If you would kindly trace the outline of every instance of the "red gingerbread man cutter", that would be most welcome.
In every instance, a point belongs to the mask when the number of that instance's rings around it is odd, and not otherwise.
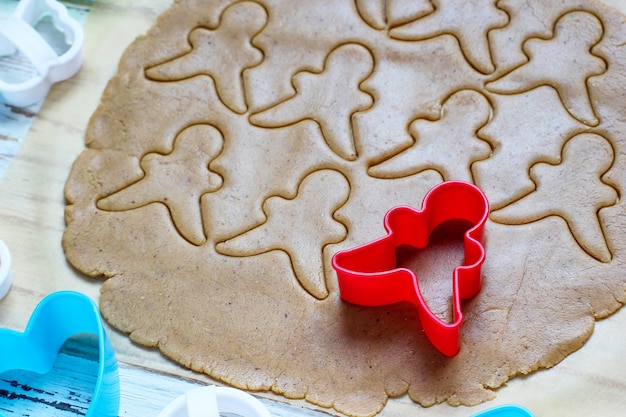
[[[380,306],[409,301],[417,308],[419,320],[427,337],[436,348],[446,356],[455,356],[460,348],[460,328],[463,318],[461,300],[475,296],[481,290],[481,268],[486,256],[483,240],[484,226],[489,215],[489,203],[482,191],[471,183],[460,181],[447,181],[436,186],[428,192],[419,211],[407,206],[394,207],[385,216],[384,225],[388,234],[382,238],[352,249],[339,252],[334,255],[332,264],[337,273],[341,299],[351,303],[364,306]],[[464,233],[464,264],[453,269],[453,322],[449,323],[438,318],[428,307],[419,288],[418,278],[412,270],[397,267],[396,248],[406,245],[419,249],[427,246],[430,235],[436,227],[449,220],[465,220],[473,225]]]

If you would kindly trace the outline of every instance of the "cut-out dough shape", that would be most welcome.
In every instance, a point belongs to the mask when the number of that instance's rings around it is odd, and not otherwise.
[[[201,198],[203,194],[217,191],[222,185],[223,181],[221,176],[208,170],[208,165],[221,151],[223,143],[222,134],[210,125],[196,125],[181,132],[174,142],[174,150],[169,154],[165,155],[150,153],[141,158],[141,166],[146,175],[140,180],[98,201],[98,208],[109,211],[122,211],[134,209],[156,202],[164,203],[169,209],[174,224],[183,237],[195,245],[202,245],[206,240],[201,211]]]
[[[587,86],[587,78],[605,73],[606,69],[605,61],[592,53],[592,49],[601,39],[603,35],[602,23],[597,17],[587,12],[571,12],[561,17],[555,25],[553,38],[547,40],[532,38],[525,42],[524,49],[529,61],[499,79],[487,84],[486,88],[490,91],[501,94],[514,94],[528,91],[541,85],[550,85],[556,89],[566,109],[577,119],[590,126],[595,126],[600,122],[594,113]]]
[[[258,64],[262,61],[263,53],[252,45],[251,40],[265,26],[267,19],[267,14],[264,8],[256,3],[250,2],[242,2],[230,6],[223,12],[220,22],[219,27],[214,30],[199,28],[192,31],[189,36],[189,42],[192,48],[190,52],[169,61],[147,69],[146,76],[151,79],[159,81],[177,81],[199,75],[210,75],[214,80],[217,92],[220,98],[228,108],[238,113],[244,113],[247,109],[242,76],[243,71]]]
[[[453,94],[442,106],[441,119],[434,121],[419,119],[412,123],[410,127],[411,136],[416,140],[411,147],[383,162],[370,168],[368,173],[374,177],[387,178],[395,178],[408,176],[429,169],[434,169],[441,173],[445,180],[461,180],[473,182],[471,170],[472,163],[477,160],[488,158],[492,150],[487,143],[477,139],[476,132],[488,121],[490,114],[490,105],[484,95],[472,90],[465,90]]]
[[[232,256],[252,256],[275,250],[282,250],[288,253],[297,279],[305,290],[318,299],[324,299],[329,295],[324,276],[324,265],[322,249],[328,244],[342,241],[347,235],[347,228],[335,219],[332,214],[347,201],[350,191],[349,185],[344,175],[332,170],[321,170],[308,175],[300,184],[297,195],[292,200],[276,196],[266,200],[263,207],[267,220],[261,225],[216,245],[217,252]],[[315,217],[310,215],[316,213]]]
[[[480,72],[486,74],[492,73],[495,69],[492,60],[488,38],[488,32],[493,29],[504,27],[508,22],[508,15],[497,7],[494,0],[463,1],[453,0],[433,0],[434,12],[405,25],[390,30],[390,36],[397,39],[408,40],[423,40],[442,35],[449,34],[453,35],[457,38],[464,55],[470,64]]]
[[[308,119],[314,120],[319,124],[327,144],[339,156],[347,160],[355,160],[357,156],[355,140],[352,124],[352,114],[370,108],[373,104],[373,97],[360,89],[360,84],[373,72],[374,62],[371,52],[363,46],[356,44],[348,44],[339,47],[328,55],[322,73],[315,73],[304,71],[296,74],[293,79],[296,94],[286,100],[250,117],[250,122],[261,127],[282,127]],[[351,68],[350,72],[344,69]]]
[[[472,166],[472,172],[477,185],[487,194],[493,211],[511,202],[518,196],[531,192],[536,186],[527,175],[531,166],[540,161],[549,161],[556,162],[560,157],[563,145],[575,132],[586,127],[570,115],[562,105],[555,90],[544,85],[525,94],[509,95],[498,95],[493,98],[494,113],[489,121],[478,133],[479,137],[489,142],[494,149],[492,155],[487,159],[479,161]],[[502,178],[507,178],[507,187],[502,187]],[[498,171],[498,176],[492,173]]]
[[[492,212],[492,220],[508,224],[526,224],[553,215],[562,217],[567,223],[573,236],[581,247],[590,255],[603,262],[611,262],[611,254],[606,242],[598,213],[600,209],[616,204],[618,195],[615,189],[601,180],[602,176],[611,168],[614,158],[613,149],[606,139],[596,134],[584,133],[571,138],[563,148],[561,164],[536,163],[531,169],[530,174],[537,186],[536,190],[500,210]]]

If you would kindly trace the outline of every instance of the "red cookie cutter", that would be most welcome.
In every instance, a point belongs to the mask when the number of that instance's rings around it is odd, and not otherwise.
[[[337,274],[341,298],[350,303],[365,306],[380,306],[409,301],[417,307],[419,320],[427,337],[440,352],[449,357],[455,356],[460,349],[460,328],[463,318],[460,301],[475,296],[481,289],[481,268],[486,256],[483,243],[484,226],[489,215],[489,203],[482,191],[471,183],[460,181],[446,181],[432,188],[424,198],[421,212],[409,206],[394,207],[385,216],[384,225],[388,235],[358,247],[336,253],[331,262]],[[419,249],[427,246],[430,235],[435,228],[448,220],[464,220],[474,225],[464,233],[464,264],[453,269],[453,322],[449,323],[438,318],[427,305],[419,288],[418,278],[412,270],[397,267],[396,248],[406,245]]]

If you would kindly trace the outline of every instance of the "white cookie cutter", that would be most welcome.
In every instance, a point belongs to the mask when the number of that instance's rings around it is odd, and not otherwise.
[[[165,408],[161,412],[157,417],[219,417],[221,413],[229,413],[245,417],[272,417],[267,409],[260,401],[250,394],[234,388],[226,387],[207,386],[192,390],[178,397]]]
[[[11,256],[8,248],[4,242],[0,239],[0,301],[6,295],[9,290],[11,286],[12,281],[11,274]]]
[[[38,73],[26,81],[15,83],[8,83],[0,79],[0,94],[8,104],[18,106],[26,106],[36,103],[45,97],[54,83],[70,78],[80,69],[83,59],[84,32],[80,24],[70,17],[65,6],[56,0],[21,0],[12,16],[0,22],[0,57],[11,55],[18,51],[30,61]],[[33,28],[45,15],[50,15],[55,26],[65,34],[66,43],[70,45],[69,49],[61,55],[57,54],[44,38]]]

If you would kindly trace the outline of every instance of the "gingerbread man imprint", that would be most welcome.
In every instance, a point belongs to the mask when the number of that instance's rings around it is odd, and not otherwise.
[[[186,129],[176,138],[172,152],[167,155],[152,153],[145,155],[140,162],[145,176],[136,182],[125,187],[98,201],[98,207],[103,210],[120,211],[136,209],[151,203],[161,203],[167,206],[177,229],[188,241],[196,245],[200,245],[206,242],[206,234],[203,227],[201,200],[203,194],[217,191],[224,184],[221,176],[209,170],[208,165],[221,151],[223,140],[218,130],[209,125],[198,125]]]
[[[178,81],[198,75],[208,75],[213,78],[219,96],[226,106],[233,111],[239,113],[244,113],[247,108],[242,76],[243,71],[260,63],[264,54],[257,48],[252,45],[251,39],[258,34],[266,23],[267,18],[265,9],[256,3],[250,2],[241,2],[228,7],[223,13],[218,27],[213,30],[202,28],[196,28],[189,35],[190,51],[169,61],[147,69],[146,76],[150,79],[158,81]]]

